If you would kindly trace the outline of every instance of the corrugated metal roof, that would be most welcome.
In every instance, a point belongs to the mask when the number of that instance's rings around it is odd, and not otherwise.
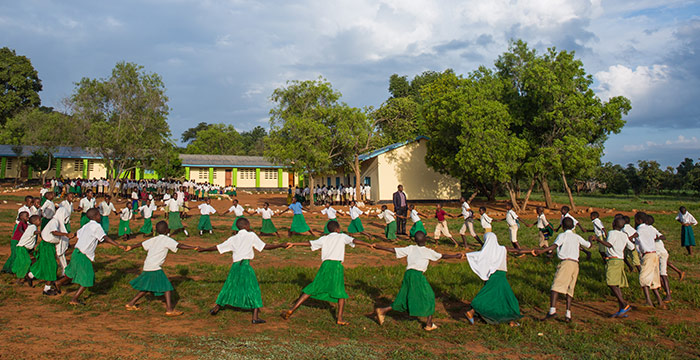
[[[53,157],[60,158],[91,159],[99,159],[102,157],[90,150],[76,147],[70,147],[60,146],[62,147],[57,147]],[[13,145],[0,145],[0,157],[16,157],[17,155],[13,150]],[[26,145],[22,147],[22,157],[32,156],[30,155],[40,147],[37,146],[30,146]]]
[[[285,168],[285,166],[274,165],[263,157],[259,156],[248,156],[226,155],[210,155],[188,154],[179,154],[179,157],[182,163],[182,166],[197,167],[219,167],[256,168],[260,167],[265,168]]]
[[[358,157],[360,161],[363,161],[371,159],[389,151],[393,150],[406,145],[410,143],[424,139],[429,140],[429,138],[421,135],[413,139],[389,145],[371,152],[363,154]]]

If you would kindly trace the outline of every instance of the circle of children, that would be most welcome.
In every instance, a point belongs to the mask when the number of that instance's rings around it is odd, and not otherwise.
[[[538,228],[539,248],[528,250],[519,247],[517,235],[521,222],[510,204],[504,220],[508,225],[512,248],[499,245],[496,235],[491,231],[493,219],[487,215],[484,206],[479,209],[479,220],[485,232],[482,240],[474,230],[475,215],[466,199],[461,198],[463,223],[460,234],[467,248],[467,232],[480,244],[481,250],[455,254],[441,254],[427,247],[426,231],[421,219],[427,217],[410,204],[408,217],[414,222],[409,235],[416,243],[406,247],[387,247],[354,239],[351,235],[361,234],[372,238],[364,229],[360,215],[371,216],[359,209],[355,201],[349,201],[349,212],[336,211],[328,201],[321,212],[328,217],[321,238],[307,242],[267,244],[251,229],[250,221],[244,215],[260,214],[262,221],[261,235],[279,235],[271,217],[290,211],[293,216],[289,234],[315,234],[305,221],[304,212],[311,211],[303,205],[299,196],[289,197],[289,207],[283,211],[273,211],[267,203],[253,212],[245,209],[234,199],[233,204],[223,215],[231,213],[236,216],[231,229],[234,234],[222,243],[208,248],[192,246],[177,242],[169,236],[180,230],[189,236],[180,219],[187,200],[202,201],[198,226],[200,235],[213,232],[210,216],[216,213],[207,194],[210,190],[197,184],[166,181],[126,181],[115,187],[127,204],[119,213],[119,236],[131,236],[129,222],[134,211],[141,214],[145,223],[138,232],[151,238],[135,245],[122,245],[108,237],[110,215],[116,211],[104,181],[82,183],[78,180],[51,184],[54,190],[44,186],[39,197],[27,196],[18,213],[11,241],[11,255],[2,269],[30,286],[37,280],[44,280],[43,294],[49,296],[60,294],[63,286],[73,283],[79,286],[69,303],[82,306],[80,295],[96,281],[93,266],[97,244],[104,242],[127,251],[141,247],[146,251],[143,272],[129,283],[139,293],[124,307],[128,311],[139,311],[138,300],[149,292],[165,297],[167,316],[182,315],[174,307],[171,297],[173,287],[161,267],[168,253],[184,249],[206,251],[232,252],[233,265],[210,313],[214,316],[225,306],[252,310],[252,324],[265,323],[258,314],[262,307],[261,290],[250,262],[257,251],[304,246],[321,251],[322,263],[313,281],[303,288],[299,297],[281,316],[286,321],[308,298],[337,303],[337,325],[346,325],[342,311],[348,296],[345,290],[343,261],[346,247],[358,245],[394,254],[398,258],[406,258],[407,266],[399,292],[391,306],[374,309],[377,322],[382,325],[389,310],[405,312],[414,317],[426,317],[425,331],[437,329],[431,318],[435,310],[435,295],[424,275],[430,261],[466,258],[471,268],[485,283],[474,299],[465,315],[472,325],[477,316],[489,324],[504,323],[517,327],[521,315],[518,301],[506,278],[508,254],[552,257],[554,250],[560,260],[551,287],[550,308],[542,321],[557,317],[556,303],[560,294],[566,297],[566,322],[571,321],[571,304],[579,271],[579,250],[584,251],[591,260],[589,249],[595,242],[606,266],[606,282],[620,309],[610,317],[626,317],[632,306],[623,298],[620,288],[629,286],[624,267],[639,273],[639,283],[646,299],[645,307],[654,307],[650,292],[654,294],[659,308],[671,299],[667,268],[677,271],[682,281],[685,274],[671,263],[663,242],[666,238],[653,227],[654,217],[642,212],[635,213],[633,220],[621,214],[616,215],[608,232],[596,211],[590,214],[594,234],[585,239],[576,233],[576,228],[586,231],[564,205],[561,209],[561,219],[556,229],[546,218],[542,207],[537,208],[537,221],[525,226]],[[698,221],[682,206],[676,219],[681,223],[682,243],[690,255],[695,242],[692,228]],[[384,237],[390,242],[396,240],[396,217],[406,219],[383,206],[379,216],[386,224]],[[435,217],[439,220],[434,233],[435,243],[443,234],[457,244],[447,228],[445,216],[455,217],[437,205]],[[168,221],[159,221],[153,230],[151,218],[157,209],[155,199],[162,202]],[[71,232],[70,216],[73,211],[81,212],[79,230]],[[337,215],[348,215],[351,220],[346,231],[341,230]],[[562,230],[550,246],[548,239]],[[662,299],[659,290],[662,286],[667,297]],[[73,249],[69,263],[66,258],[69,249]],[[74,200],[84,194],[75,209]],[[104,199],[97,205],[95,194]]]

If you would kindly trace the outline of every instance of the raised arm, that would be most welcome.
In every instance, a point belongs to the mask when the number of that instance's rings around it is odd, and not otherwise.
[[[291,248],[290,243],[282,243],[280,244],[265,244],[264,250],[271,250],[279,248]]]
[[[371,246],[372,248],[388,252],[393,253],[395,253],[395,248],[391,247],[385,247],[378,244],[373,244],[375,245]],[[355,243],[359,242],[356,239]]]

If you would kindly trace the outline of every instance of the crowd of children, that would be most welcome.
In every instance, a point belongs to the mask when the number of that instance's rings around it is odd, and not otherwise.
[[[104,242],[128,251],[141,247],[146,251],[143,272],[129,283],[139,293],[124,307],[129,311],[139,311],[138,301],[148,292],[165,296],[167,316],[177,316],[183,313],[174,309],[172,298],[173,287],[162,269],[168,253],[185,250],[232,252],[233,264],[210,313],[215,316],[226,305],[253,311],[252,324],[265,323],[259,316],[263,305],[259,284],[250,263],[255,251],[308,245],[312,251],[321,250],[322,262],[317,274],[282,318],[287,319],[309,298],[338,303],[336,324],[346,325],[343,315],[347,295],[344,280],[345,247],[358,245],[392,253],[398,258],[406,258],[407,265],[400,290],[391,306],[375,308],[375,315],[379,324],[383,324],[387,313],[394,310],[418,317],[426,317],[425,331],[437,329],[432,317],[435,310],[435,296],[424,274],[430,261],[465,258],[476,275],[486,283],[473,300],[465,316],[472,324],[477,315],[488,323],[508,323],[516,327],[521,316],[518,301],[506,278],[508,253],[524,256],[557,255],[559,261],[551,286],[550,306],[543,321],[557,316],[556,304],[560,294],[566,298],[566,322],[572,321],[571,305],[579,273],[579,254],[582,250],[590,261],[591,255],[587,250],[596,242],[605,267],[605,282],[618,303],[618,310],[610,317],[626,317],[632,306],[623,298],[621,289],[629,286],[625,269],[639,272],[639,284],[646,301],[645,306],[663,308],[672,300],[667,268],[677,271],[681,281],[686,274],[672,264],[664,244],[665,236],[654,227],[654,216],[641,212],[636,213],[633,219],[617,213],[608,231],[596,211],[590,213],[592,234],[587,239],[576,233],[576,226],[582,232],[587,232],[563,205],[557,229],[547,220],[543,208],[536,207],[537,220],[526,227],[537,226],[538,249],[523,249],[518,240],[520,217],[508,203],[505,219],[495,220],[488,216],[486,207],[479,208],[479,220],[485,233],[480,237],[473,226],[476,217],[469,204],[472,199],[461,198],[461,215],[464,221],[460,233],[464,247],[468,248],[467,233],[480,244],[481,250],[455,254],[441,254],[426,247],[427,235],[423,220],[429,216],[417,211],[414,204],[409,205],[412,226],[409,237],[416,243],[407,247],[387,247],[356,240],[353,236],[359,233],[371,239],[375,236],[365,231],[361,217],[368,214],[359,209],[352,196],[340,203],[348,206],[347,212],[333,208],[335,202],[322,195],[316,201],[325,202],[321,214],[327,217],[321,237],[308,242],[267,244],[251,229],[251,221],[244,216],[261,215],[262,222],[261,236],[280,235],[271,218],[291,211],[293,217],[288,236],[302,233],[316,236],[303,215],[311,210],[294,196],[286,209],[276,214],[267,203],[255,210],[247,210],[234,199],[230,208],[219,215],[233,214],[232,235],[221,244],[205,248],[178,243],[170,236],[180,231],[190,236],[181,220],[181,213],[188,208],[185,199],[194,193],[192,200],[198,199],[197,184],[160,181],[123,182],[118,188],[133,189],[119,210],[112,201],[108,183],[85,181],[53,182],[42,190],[40,197],[27,196],[18,211],[12,235],[10,256],[1,270],[15,275],[19,282],[33,286],[35,281],[44,281],[42,293],[48,296],[60,295],[62,287],[72,282],[80,286],[69,302],[73,305],[81,305],[80,295],[96,281],[93,266],[97,244]],[[695,242],[693,228],[698,221],[682,206],[676,219],[681,225],[681,244],[690,255]],[[217,213],[206,195],[199,206],[200,216],[197,227],[200,236],[213,231],[211,216]],[[448,213],[438,203],[434,216],[437,222],[433,237],[437,242],[443,235],[459,246],[449,231],[446,217],[457,217]],[[401,217],[383,206],[377,216],[384,221],[384,240],[396,241],[396,218]],[[116,242],[109,237],[111,216],[119,217],[118,236],[128,240],[133,236],[144,235],[150,238],[140,243],[127,246]],[[493,221],[506,221],[512,248],[501,246],[492,230]],[[162,199],[168,221],[160,221],[153,227],[151,220],[157,208],[155,197]],[[129,222],[138,213],[145,222],[134,235]],[[71,231],[70,217],[73,210],[81,213],[78,231]],[[341,215],[351,217],[347,231],[343,231],[338,219]],[[74,209],[75,195],[85,194]],[[145,189],[147,195],[144,202],[138,192]],[[550,237],[562,230],[550,246]],[[57,195],[63,200],[57,204],[53,201]],[[95,194],[103,196],[98,205]],[[73,247],[69,262],[65,257]]]

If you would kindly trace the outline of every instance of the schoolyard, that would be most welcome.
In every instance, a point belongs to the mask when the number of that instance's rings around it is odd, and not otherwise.
[[[386,253],[359,247],[346,251],[346,287],[350,298],[345,310],[350,326],[335,326],[335,307],[323,302],[308,302],[287,322],[278,317],[313,278],[320,264],[320,254],[303,247],[259,252],[251,263],[257,273],[265,306],[261,315],[267,324],[251,325],[249,311],[226,309],[213,318],[208,314],[231,266],[231,256],[182,250],[170,255],[163,267],[176,289],[177,308],[186,314],[176,318],[165,317],[163,299],[147,295],[141,302],[141,312],[126,312],[124,306],[136,292],[127,283],[139,274],[146,254],[140,249],[126,253],[108,245],[99,245],[95,261],[96,283],[83,297],[87,305],[77,308],[67,304],[77,285],[65,287],[63,295],[52,297],[41,296],[41,287],[19,286],[9,274],[0,275],[0,335],[3,339],[0,358],[87,358],[124,359],[139,358],[232,359],[242,358],[279,359],[303,358],[406,359],[433,357],[454,358],[700,358],[700,255],[686,256],[680,246],[680,227],[674,219],[679,205],[685,205],[691,213],[700,214],[699,200],[664,196],[636,198],[627,197],[583,196],[576,198],[581,211],[597,209],[608,228],[614,213],[644,210],[654,214],[657,228],[667,236],[666,245],[673,263],[688,273],[682,282],[670,272],[673,299],[668,310],[641,311],[635,308],[627,319],[608,319],[617,307],[604,282],[604,267],[595,247],[591,261],[583,257],[573,310],[573,323],[563,323],[563,301],[558,305],[560,320],[538,322],[548,308],[549,288],[558,261],[544,257],[508,257],[508,279],[520,303],[523,316],[520,327],[493,326],[480,322],[473,326],[463,317],[469,303],[483,285],[464,259],[432,263],[426,274],[436,294],[436,331],[424,332],[421,320],[392,312],[381,328],[371,314],[375,305],[389,305],[399,289],[406,262]],[[198,213],[194,202],[187,221],[191,237],[178,234],[174,238],[189,245],[212,246],[229,237],[233,215],[213,216],[214,234],[200,237],[196,230]],[[9,240],[18,204],[26,194],[37,195],[38,189],[0,193],[0,263],[9,255]],[[253,208],[268,200],[274,209],[282,209],[286,197],[281,194],[241,194],[237,197],[245,208]],[[286,237],[292,216],[288,213],[273,219],[283,238],[265,237],[266,242],[305,241],[311,236]],[[635,306],[644,303],[636,273],[627,273],[631,286],[622,292]],[[488,204],[476,199],[471,207],[486,206],[494,220],[505,217],[504,201]],[[537,229],[522,226],[519,235],[522,246],[529,248],[537,245]],[[314,231],[321,230],[327,218],[316,211],[304,215]],[[382,234],[383,222],[375,216],[362,219],[369,233]],[[493,223],[501,244],[509,246],[506,223]],[[438,246],[428,245],[443,253],[461,252],[445,237]],[[460,218],[448,219],[451,233],[459,240]],[[212,204],[220,214],[230,206],[230,199],[214,200]],[[586,229],[591,228],[588,212],[573,214]],[[521,216],[524,222],[535,222],[534,203]],[[419,212],[434,214],[434,204],[418,204]],[[446,205],[448,213],[459,215],[459,203]],[[550,221],[558,224],[558,209],[546,212]],[[423,219],[432,236],[435,218]],[[118,218],[113,216],[110,234],[115,238]],[[249,217],[254,228],[260,228],[260,216]],[[135,217],[130,228],[137,230],[143,221]],[[347,228],[349,217],[340,217],[341,226]],[[564,196],[556,196],[557,208],[564,203]],[[71,223],[77,229],[78,214],[73,215]],[[153,223],[164,218],[160,208]],[[130,245],[145,239],[141,237],[127,241]],[[395,247],[411,244],[403,238]],[[484,232],[475,220],[476,233]],[[116,202],[118,211],[125,204]]]

